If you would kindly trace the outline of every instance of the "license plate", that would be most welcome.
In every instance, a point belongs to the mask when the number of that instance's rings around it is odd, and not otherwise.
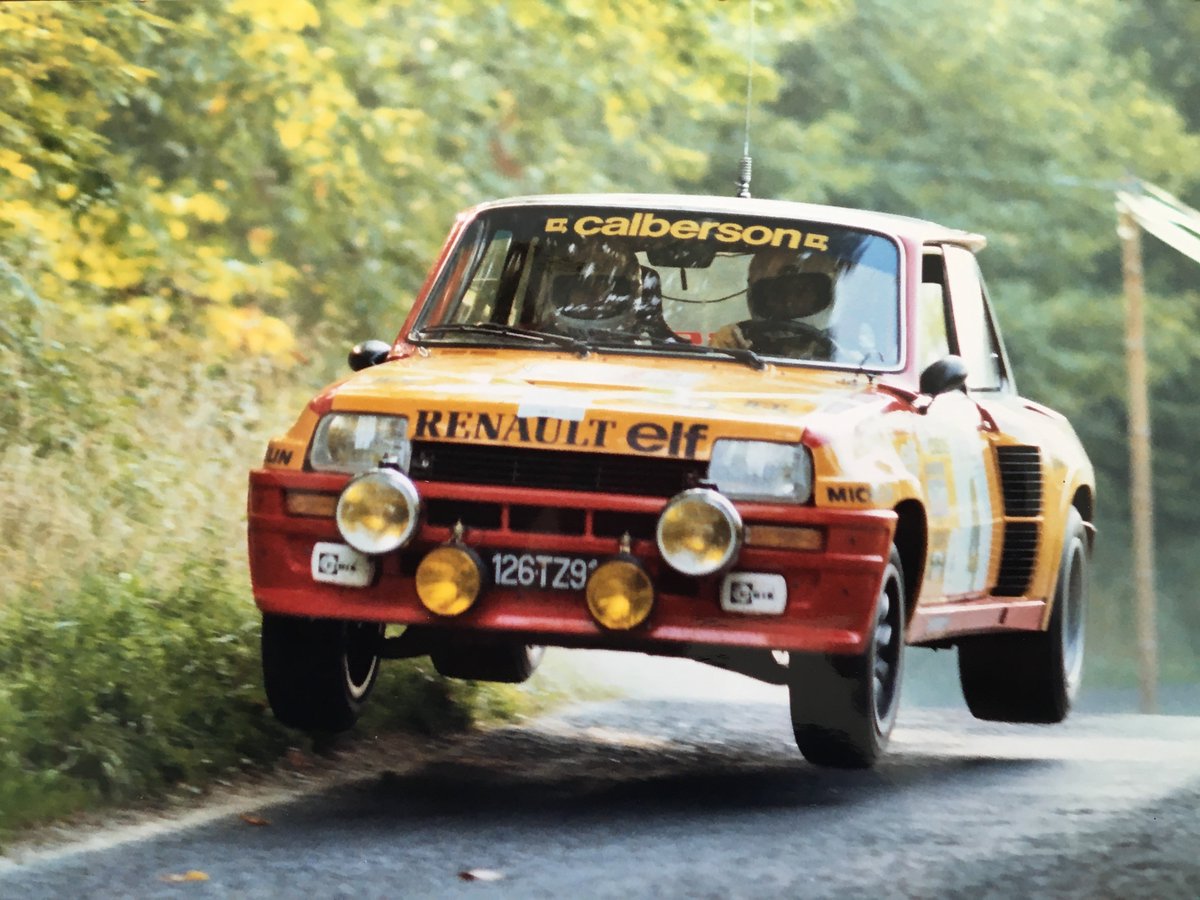
[[[568,555],[519,552],[495,551],[490,556],[493,583],[497,586],[553,590],[580,591],[584,589],[588,577],[598,564],[597,558]]]

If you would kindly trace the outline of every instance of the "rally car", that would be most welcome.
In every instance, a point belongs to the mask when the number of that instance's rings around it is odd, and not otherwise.
[[[1087,568],[1093,542],[1094,474],[1080,442],[1063,416],[1019,396],[976,259],[983,237],[919,220],[879,213],[781,201],[657,195],[559,195],[489,202],[461,213],[394,343],[364,342],[349,355],[353,374],[318,394],[249,478],[249,554],[254,595],[263,616],[262,649],[266,693],[279,720],[305,730],[349,728],[370,692],[382,659],[428,655],[441,675],[515,683],[531,675],[543,646],[615,649],[695,659],[789,687],[791,721],[799,751],[817,765],[866,768],[882,754],[896,718],[905,645],[957,646],[962,691],[976,717],[1011,722],[1057,722],[1066,716],[1080,680]]]

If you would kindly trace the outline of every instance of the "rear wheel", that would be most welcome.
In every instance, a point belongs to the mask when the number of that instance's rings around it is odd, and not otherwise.
[[[378,654],[384,626],[377,623],[358,623],[263,614],[262,657],[265,688],[272,710],[278,719],[287,726],[308,731],[344,731],[354,724],[376,680],[380,663]]]
[[[962,640],[958,650],[960,681],[967,705],[976,718],[1004,722],[1054,724],[1066,718],[1081,681],[1084,652],[1084,616],[1087,592],[1087,566],[1086,531],[1080,514],[1072,507],[1065,528],[1062,555],[1049,626],[1045,632],[990,635]]]
[[[530,677],[540,663],[544,651],[543,647],[498,640],[486,640],[456,637],[446,639],[433,648],[430,655],[435,670],[443,676],[458,679],[510,683],[522,683]]]
[[[899,553],[893,548],[881,582],[866,652],[855,657],[814,654],[792,654],[789,663],[789,694],[793,729],[797,745],[805,758],[816,765],[840,768],[870,768],[883,753],[894,725],[899,702],[904,647],[905,593]]]

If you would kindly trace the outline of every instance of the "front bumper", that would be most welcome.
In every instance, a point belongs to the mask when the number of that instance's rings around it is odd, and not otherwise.
[[[439,483],[416,481],[428,511],[414,541],[407,548],[378,558],[374,581],[364,588],[315,583],[310,570],[314,543],[342,541],[332,518],[287,515],[285,501],[287,490],[337,494],[349,479],[345,476],[263,469],[251,472],[248,517],[249,558],[255,602],[266,613],[440,627],[519,635],[531,642],[677,653],[683,644],[849,654],[862,652],[873,621],[874,604],[888,558],[897,516],[889,511],[845,511],[762,503],[736,503],[746,525],[811,525],[825,529],[824,549],[813,551],[744,547],[733,570],[781,574],[787,583],[787,603],[781,615],[750,615],[724,611],[718,603],[722,574],[689,579],[663,564],[653,538],[652,525],[668,500],[664,498]],[[656,603],[646,623],[627,633],[606,632],[589,616],[583,592],[488,587],[469,611],[450,620],[433,615],[418,602],[412,577],[423,554],[450,539],[453,522],[444,514],[458,503],[469,509],[464,542],[483,554],[494,549],[607,557],[617,554],[622,526],[632,534],[631,553],[641,561],[656,587]]]

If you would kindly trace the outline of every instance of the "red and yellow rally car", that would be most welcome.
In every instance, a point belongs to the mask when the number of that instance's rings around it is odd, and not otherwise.
[[[351,726],[384,658],[424,655],[446,676],[512,682],[529,677],[544,645],[616,649],[691,658],[789,687],[794,736],[804,757],[821,765],[869,767],[884,749],[895,719],[905,645],[957,646],[964,696],[976,717],[1014,722],[1056,722],[1066,716],[1081,674],[1087,565],[1093,540],[1094,479],[1091,465],[1066,419],[1018,395],[975,257],[983,237],[899,216],[779,201],[650,195],[533,196],[484,204],[461,213],[395,344],[368,342],[351,352],[353,375],[319,393],[287,433],[273,441],[249,484],[249,544],[254,596],[263,614],[262,650],[267,695],[278,718],[296,728],[331,731]],[[387,623],[407,626],[398,637],[384,637]]]

